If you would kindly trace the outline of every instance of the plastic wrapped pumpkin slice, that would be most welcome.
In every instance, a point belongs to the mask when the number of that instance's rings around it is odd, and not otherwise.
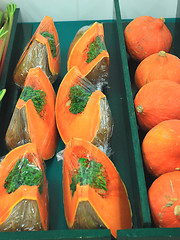
[[[112,162],[101,150],[89,142],[81,139],[74,138],[69,142],[67,144],[63,154],[63,194],[65,214],[66,221],[69,228],[80,229],[87,229],[106,228],[110,229],[113,236],[117,238],[117,230],[122,229],[128,229],[132,227],[132,217],[131,208],[126,188],[120,177],[120,176]]]
[[[102,86],[106,84],[108,80],[109,66],[109,55],[105,45],[104,36],[104,29],[102,24],[96,22],[90,26],[85,26],[80,29],[77,33],[72,42],[69,49],[68,56],[67,69],[70,70],[73,66],[77,66],[84,76],[96,86],[101,90]]]
[[[3,159],[0,164],[0,190],[1,194],[0,201],[0,231],[2,232],[6,231],[10,232],[21,231],[29,231],[48,230],[48,183],[45,174],[44,168],[43,161],[38,152],[36,145],[32,143],[29,143],[22,146],[16,148],[9,152]]]
[[[73,67],[65,76],[59,87],[56,99],[56,105],[55,109],[56,115],[56,122],[59,133],[61,137],[65,144],[73,137],[77,137],[91,142],[105,151],[112,133],[113,129],[113,124],[111,112],[106,96],[99,90],[95,90],[94,86],[83,76],[77,67]]]
[[[30,68],[40,67],[46,74],[52,83],[56,80],[60,70],[60,48],[58,34],[56,29],[52,18],[46,15],[39,25],[37,29],[29,42],[26,47],[20,58],[14,71],[13,77],[16,84],[22,88],[24,84],[26,77]]]
[[[44,160],[51,159],[54,155],[57,147],[58,137],[58,132],[56,127],[55,114],[55,102],[56,96],[52,85],[44,72],[39,68],[30,69],[25,82],[25,85],[15,107],[12,117],[7,130],[5,138],[8,149],[12,149],[28,142],[32,142],[36,144],[41,155]]]

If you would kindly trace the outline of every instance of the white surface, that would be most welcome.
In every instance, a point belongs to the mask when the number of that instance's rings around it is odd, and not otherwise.
[[[114,4],[113,0],[13,0],[0,0],[0,9],[5,10],[8,3],[12,2],[16,3],[18,8],[20,8],[21,16],[23,22],[40,22],[46,14],[52,17],[54,21],[78,21],[76,20],[112,19],[114,15]],[[176,17],[176,15],[178,0],[120,0],[121,15],[122,19],[131,19],[141,15],[147,15],[157,17],[172,18]]]

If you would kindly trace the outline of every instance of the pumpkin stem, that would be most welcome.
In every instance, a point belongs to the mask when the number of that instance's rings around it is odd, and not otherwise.
[[[161,51],[157,54],[161,57],[166,57],[166,52],[165,51]]]
[[[159,18],[163,21],[164,24],[165,20],[163,17],[162,17]]]
[[[136,109],[138,113],[142,113],[143,111],[143,107],[140,105],[139,104],[136,108]]]

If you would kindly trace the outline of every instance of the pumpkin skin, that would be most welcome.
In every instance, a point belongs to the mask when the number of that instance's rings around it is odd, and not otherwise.
[[[22,54],[18,62],[13,74],[13,77],[15,84],[22,88],[23,88],[25,80],[27,76],[29,69],[32,68],[40,67],[46,74],[51,82],[51,83],[55,82],[58,76],[60,69],[60,46],[59,41],[58,34],[56,29],[52,18],[48,16],[45,16],[41,22],[30,40]],[[41,35],[42,32],[48,32],[53,35],[55,42],[56,52],[56,56],[53,56],[50,47],[50,45],[47,38]]]
[[[74,66],[77,66],[82,74],[91,82],[98,88],[101,90],[102,87],[106,84],[107,84],[109,71],[109,56],[108,52],[105,47],[105,49],[97,56],[90,62],[88,64],[87,62],[89,47],[90,43],[94,41],[96,37],[100,37],[101,41],[104,45],[105,46],[104,39],[104,33],[103,24],[101,24],[96,22],[91,26],[85,26],[80,29],[79,30],[75,36],[69,48],[68,55],[67,67],[68,71]]]
[[[171,172],[163,174],[156,179],[152,184],[148,191],[148,195],[151,213],[155,224],[157,227],[166,228],[179,228],[180,224],[180,187],[179,189],[180,181],[180,171],[173,171],[175,172]]]
[[[135,97],[134,102],[135,109],[136,115],[139,125],[140,126],[142,130],[147,131],[154,127],[155,126],[159,123],[165,120],[174,119],[180,119],[180,85],[177,83],[172,81],[166,80],[155,80],[145,85],[141,88],[140,88]]]
[[[164,18],[156,18],[149,16],[140,16],[131,21],[126,27],[124,31],[125,42],[126,44],[127,50],[131,57],[138,62],[141,61],[152,54],[161,51],[169,52],[170,49],[172,44],[172,36],[169,30],[166,26],[164,22]]]
[[[82,82],[80,81],[85,81],[85,85],[89,86],[84,77],[77,67],[75,66],[66,74],[60,85],[57,93],[55,110],[56,116],[56,120],[57,128],[62,139],[65,144],[71,140],[71,138],[75,137],[83,139],[91,142],[95,145],[104,149],[108,143],[113,131],[113,124],[110,107],[109,106],[105,95],[99,90],[93,91],[91,95],[83,112],[76,114],[71,113],[69,109],[71,106],[69,96],[70,88]]]
[[[29,70],[24,86],[24,87],[29,86],[33,87],[35,89],[41,90],[45,92],[46,96],[45,95],[46,102],[41,113],[42,116],[39,115],[33,103],[32,98],[25,102],[23,99],[19,98],[16,105],[11,119],[7,130],[5,138],[8,149],[12,149],[25,143],[32,142],[36,144],[41,155],[44,160],[48,160],[54,156],[57,147],[58,141],[58,133],[56,125],[55,114],[55,106],[56,96],[53,88],[51,83],[45,73],[39,68],[33,68]]]
[[[142,61],[138,66],[135,73],[135,82],[137,87],[140,88],[144,85],[148,83],[157,79],[159,80],[163,80],[165,79],[180,83],[180,59],[174,55],[160,51],[159,53],[155,53],[149,56]]]
[[[172,120],[167,120],[160,123],[153,128],[149,131],[148,131],[143,140],[142,145],[142,153],[144,162],[147,169],[150,173],[151,174],[156,177],[167,172],[175,171],[176,170],[180,170],[180,120],[174,119],[170,119]]]
[[[109,158],[98,148],[87,141],[81,140],[83,139],[74,138],[69,142],[68,142],[64,151],[63,170],[63,195],[65,215],[66,220],[69,228],[96,228],[105,227],[111,230],[112,235],[116,238],[118,229],[127,229],[132,227],[132,220],[131,209],[126,189],[115,167]],[[72,183],[72,174],[75,169],[78,169],[79,165],[78,160],[80,158],[87,158],[89,161],[94,160],[99,163],[101,163],[104,169],[105,173],[107,192],[98,192],[98,190],[88,184],[83,185],[77,184],[76,189],[73,195],[69,185]]]
[[[1,209],[0,216],[0,231],[23,231],[48,230],[48,184],[45,173],[43,160],[39,154],[38,150],[36,145],[32,143],[27,143],[12,150],[4,157],[0,164],[0,189],[1,193],[0,204]],[[41,194],[39,191],[39,186],[22,185],[13,192],[9,194],[4,186],[5,180],[19,159],[24,157],[27,158],[29,161],[42,170],[43,176],[43,186]]]

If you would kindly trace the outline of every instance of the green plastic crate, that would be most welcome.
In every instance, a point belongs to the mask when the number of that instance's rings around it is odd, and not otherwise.
[[[110,158],[115,165],[122,179],[126,186],[132,209],[133,219],[133,229],[126,230],[130,233],[134,229],[140,229],[144,227],[151,227],[151,221],[148,203],[147,192],[141,154],[138,134],[133,102],[133,97],[129,75],[128,65],[126,61],[126,51],[123,36],[123,29],[120,14],[119,4],[118,0],[114,0],[115,19],[111,20],[101,20],[104,26],[106,47],[110,55],[109,87],[104,89],[106,95],[112,112],[114,123],[114,129],[111,141],[111,146],[113,154]],[[56,156],[50,160],[46,161],[46,173],[49,185],[49,196],[50,202],[49,204],[50,230],[46,232],[42,231],[38,232],[2,233],[0,233],[0,239],[94,239],[111,239],[111,235],[109,229],[85,230],[68,230],[64,215],[64,211],[62,191],[62,161],[58,162]],[[16,27],[15,36],[10,49],[9,62],[7,72],[9,73],[3,78],[6,83],[7,92],[4,98],[0,110],[0,150],[1,156],[7,153],[4,137],[12,115],[15,106],[21,90],[14,85],[12,78],[13,71],[24,48],[39,24],[40,23],[23,23],[17,20]],[[61,69],[59,78],[53,85],[56,92],[62,79],[66,73],[67,55],[70,44],[79,28],[85,25],[93,24],[94,21],[82,21],[54,22],[59,36],[61,52]],[[60,138],[57,153],[64,148],[64,144]],[[119,230],[118,233],[120,235],[123,230]]]

